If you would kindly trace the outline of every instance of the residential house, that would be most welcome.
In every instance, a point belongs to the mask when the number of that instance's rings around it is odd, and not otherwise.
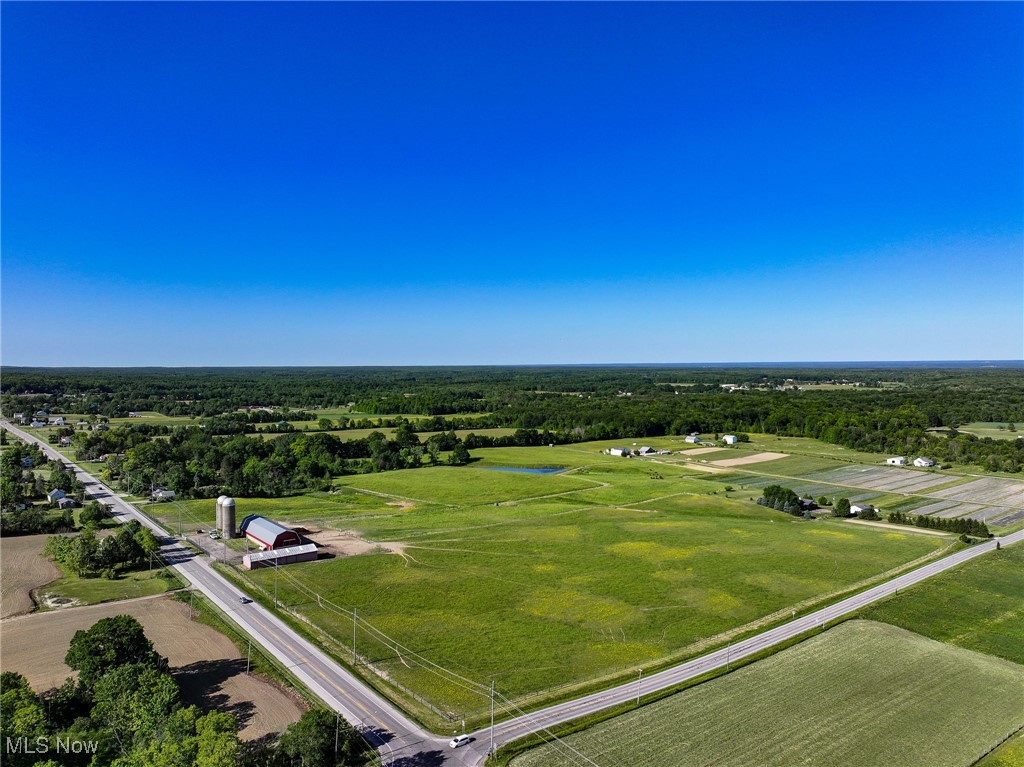
[[[50,424],[54,426],[62,426],[66,425],[64,417],[59,416],[49,420]]]
[[[45,421],[41,421],[37,419],[38,420],[34,420],[29,424],[33,428],[41,428],[47,426],[47,424]]]
[[[72,438],[69,436],[61,436],[59,442],[60,446],[68,446],[72,445]]]
[[[57,507],[60,509],[66,509],[73,508],[77,505],[74,499],[69,497],[65,497],[57,500]]]
[[[931,467],[935,466],[935,461],[929,458],[922,457],[914,458],[913,465],[916,467],[924,468]]]
[[[29,469],[34,467],[34,459],[30,456],[26,456],[22,458],[20,463],[21,467],[25,469]]]
[[[52,505],[61,499],[66,497],[65,491],[59,489],[55,489],[50,491],[47,495],[48,502]]]
[[[108,424],[100,423],[93,426],[93,429],[99,431],[106,431],[110,428]]]
[[[861,504],[855,504],[851,505],[850,510],[851,514],[858,515],[865,511],[870,510],[878,510],[870,504],[863,503]]]
[[[639,454],[644,456],[649,455],[657,453],[652,447],[644,446],[639,449]]]
[[[164,489],[161,488],[154,491],[151,495],[151,502],[162,502],[175,500],[176,496],[176,491]]]

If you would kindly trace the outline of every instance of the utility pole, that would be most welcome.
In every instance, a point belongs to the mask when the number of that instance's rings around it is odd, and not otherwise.
[[[194,591],[190,590],[189,608],[190,614],[190,621],[193,617],[193,603]]]
[[[642,672],[643,674],[642,668],[638,670],[638,676],[637,699],[637,705],[640,705],[641,693]]]
[[[494,679],[492,675],[490,689],[490,712],[491,716],[490,727],[490,746],[487,754],[492,755],[494,750],[494,742],[493,744],[494,736]]]
[[[279,607],[278,596],[278,585],[279,565],[275,557],[275,590],[274,601],[275,607]]]
[[[356,608],[353,608],[353,635],[352,658],[353,669],[357,665],[356,642],[357,620],[357,612]]]
[[[250,670],[251,656],[251,651],[252,641],[251,636],[248,641],[247,661],[246,674],[247,676]]]
[[[178,537],[180,538],[182,535],[182,509],[179,501],[178,506]]]
[[[340,716],[340,712],[336,712],[336,719],[335,742],[335,764],[337,764],[338,758],[338,748],[339,732]]]

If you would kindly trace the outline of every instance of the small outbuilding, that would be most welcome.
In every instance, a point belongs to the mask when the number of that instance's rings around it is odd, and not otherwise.
[[[699,436],[691,435],[685,437],[684,442],[692,444],[700,444],[701,440]]]
[[[610,455],[615,456],[621,457],[625,457],[629,456],[630,452],[628,448],[617,447],[613,447],[608,451]]]
[[[722,437],[723,442],[728,445],[733,445],[738,443],[738,437],[735,435],[727,434]]]
[[[935,461],[929,458],[919,457],[914,459],[913,464],[915,467],[926,468],[935,466]]]
[[[164,502],[176,500],[176,492],[172,490],[164,489],[161,488],[154,491],[151,495],[151,502]]]
[[[657,453],[654,449],[648,446],[644,446],[639,449],[639,455],[649,455]]]
[[[239,529],[244,536],[255,543],[260,549],[269,550],[275,550],[292,546],[298,546],[302,543],[298,533],[262,516],[253,514],[245,517],[242,521]]]
[[[265,567],[272,567],[306,561],[315,561],[318,557],[316,544],[309,543],[301,545],[249,553],[243,556],[242,563],[244,568],[250,570]]]
[[[886,464],[894,466],[904,466],[907,462],[907,458],[904,456],[897,456],[886,459]]]
[[[850,506],[850,510],[851,514],[859,515],[863,512],[870,510],[878,511],[873,505],[869,504],[855,504]]]
[[[57,507],[60,509],[66,509],[73,508],[77,505],[74,499],[69,497],[65,497],[57,500]]]

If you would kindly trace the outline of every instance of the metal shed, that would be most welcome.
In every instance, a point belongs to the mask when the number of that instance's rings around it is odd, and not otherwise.
[[[312,561],[317,560],[317,546],[311,543],[302,545],[251,553],[244,556],[242,560],[243,566],[247,569],[255,569],[263,567],[271,567],[299,562]]]

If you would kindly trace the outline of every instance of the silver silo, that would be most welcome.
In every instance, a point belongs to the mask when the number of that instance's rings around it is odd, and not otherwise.
[[[235,507],[235,502],[233,498],[225,497],[221,505],[222,513],[222,535],[227,538],[236,538]]]
[[[216,519],[215,528],[218,532],[222,531],[224,527],[223,504],[227,497],[228,496],[222,495],[217,499],[216,508]]]

